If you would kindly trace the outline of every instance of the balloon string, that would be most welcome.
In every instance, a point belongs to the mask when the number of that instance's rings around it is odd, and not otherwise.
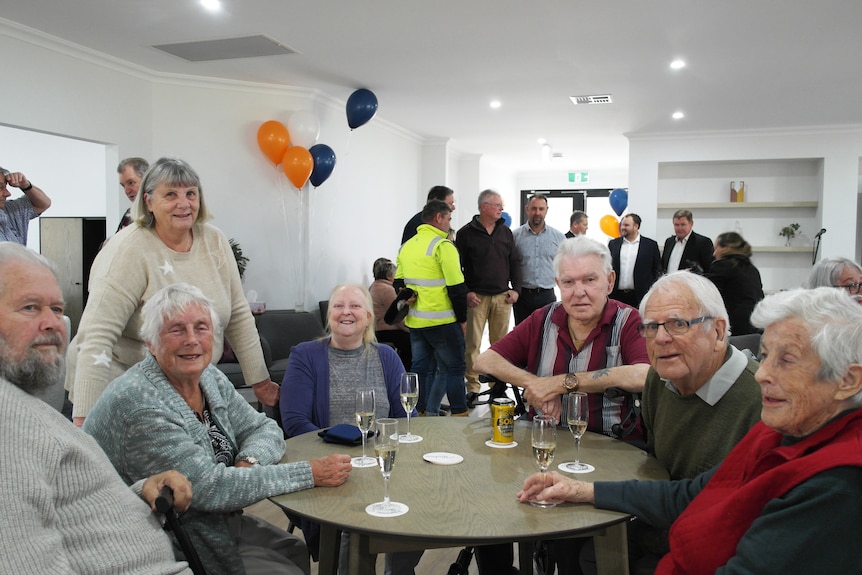
[[[307,214],[308,210],[307,191],[307,183],[301,188],[297,188],[299,206],[298,215],[298,252],[300,260],[299,265],[299,295],[296,305],[296,311],[303,311],[307,289],[307,262],[308,258],[307,253],[308,229]]]
[[[276,176],[277,192],[281,200],[282,215],[284,226],[285,247],[290,245],[291,241],[289,230],[286,201],[286,191],[284,187],[283,181],[278,172],[278,166],[276,166],[277,171]],[[290,269],[289,262],[286,262],[285,269]],[[283,253],[288,254],[290,250],[284,249]]]

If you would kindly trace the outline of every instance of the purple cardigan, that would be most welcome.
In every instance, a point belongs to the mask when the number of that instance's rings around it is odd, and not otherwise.
[[[330,338],[300,343],[293,347],[281,387],[280,408],[284,432],[288,438],[329,426],[329,367],[328,350]],[[389,416],[396,418],[406,417],[406,412],[400,402],[400,375],[405,372],[403,365],[395,350],[388,345],[370,344],[376,346],[380,356],[390,408]]]

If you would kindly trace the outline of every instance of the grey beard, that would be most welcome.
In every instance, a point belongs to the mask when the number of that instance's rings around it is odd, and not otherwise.
[[[62,353],[58,353],[53,361],[45,360],[42,354],[33,348],[29,349],[23,360],[16,362],[10,356],[5,340],[0,336],[0,376],[14,384],[27,393],[33,395],[55,384],[60,384],[65,372],[65,359]]]

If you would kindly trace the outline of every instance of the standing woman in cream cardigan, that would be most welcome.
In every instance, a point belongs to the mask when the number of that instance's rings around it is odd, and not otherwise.
[[[234,256],[224,233],[206,222],[210,218],[199,177],[187,162],[174,158],[161,158],[151,166],[144,178],[132,208],[134,223],[117,233],[97,256],[92,266],[89,283],[89,298],[76,335],[68,349],[65,387],[73,404],[73,421],[80,426],[109,382],[144,358],[146,349],[140,335],[142,305],[159,289],[178,282],[186,282],[199,288],[212,300],[226,337],[237,355],[246,381],[255,383],[253,387],[258,400],[272,407],[278,399],[279,387],[270,380],[253,317],[243,291]],[[220,333],[214,345],[213,364],[220,359],[223,343]]]

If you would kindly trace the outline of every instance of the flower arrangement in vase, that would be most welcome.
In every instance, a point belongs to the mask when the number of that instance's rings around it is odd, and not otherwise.
[[[785,237],[785,246],[791,246],[791,240],[796,237],[801,227],[799,223],[792,223],[784,227],[783,227],[779,233],[780,236]]]

